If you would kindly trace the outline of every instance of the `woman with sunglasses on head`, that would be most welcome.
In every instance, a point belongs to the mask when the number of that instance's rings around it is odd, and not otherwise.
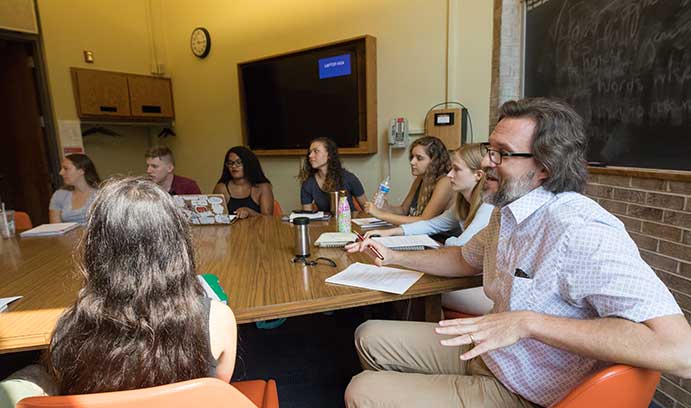
[[[229,213],[235,213],[240,219],[261,215],[273,215],[274,199],[271,183],[265,175],[258,159],[252,151],[242,146],[235,146],[228,150],[224,158],[222,174],[212,192],[223,194],[226,200]]]
[[[452,189],[456,194],[456,202],[453,208],[434,218],[403,225],[395,228],[369,231],[364,235],[368,237],[375,235],[385,236],[404,235],[429,235],[452,231],[461,231],[460,235],[449,237],[444,244],[448,246],[462,246],[487,225],[491,216],[494,207],[482,201],[483,189],[485,182],[485,176],[481,164],[485,150],[480,143],[463,145],[451,155],[452,161],[451,169],[447,174]],[[483,287],[479,287],[442,294],[442,306],[473,315],[487,314],[494,303],[484,295]]]
[[[80,224],[85,224],[88,209],[92,202],[101,181],[93,163],[88,156],[81,154],[69,154],[61,161],[61,169],[59,173],[63,180],[63,187],[54,192],[51,198],[49,206],[49,219],[50,223],[70,222],[76,222]]]
[[[47,355],[49,370],[56,380],[60,394],[83,394],[138,389],[211,376],[229,382],[234,369],[236,353],[236,321],[230,308],[222,303],[207,299],[197,277],[194,251],[189,225],[169,194],[152,182],[142,177],[108,181],[97,194],[89,215],[84,235],[77,249],[77,267],[85,279],[74,304],[68,307],[57,323]]]
[[[366,203],[364,210],[372,216],[390,223],[397,225],[423,220],[428,220],[444,212],[450,205],[453,198],[453,193],[449,180],[445,175],[451,167],[448,151],[441,140],[432,136],[424,136],[411,143],[409,156],[412,174],[415,178],[401,206],[392,206],[386,203],[383,208],[378,208],[371,202]]]
[[[329,192],[341,190],[346,190],[351,211],[355,210],[354,198],[362,208],[367,201],[364,189],[359,179],[354,174],[343,168],[338,152],[338,148],[334,141],[324,136],[311,141],[310,146],[297,179],[302,183],[300,193],[303,210],[312,210],[314,205],[320,211],[330,211],[330,201]]]

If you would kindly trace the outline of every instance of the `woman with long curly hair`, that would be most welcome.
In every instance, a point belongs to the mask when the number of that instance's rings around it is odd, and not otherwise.
[[[312,210],[314,205],[319,211],[329,211],[330,207],[329,192],[341,190],[346,190],[351,211],[355,209],[353,200],[353,196],[362,209],[367,201],[365,191],[359,179],[352,173],[342,167],[337,146],[333,140],[325,137],[321,137],[311,141],[310,146],[297,179],[302,183],[300,193],[303,210]]]
[[[452,235],[445,240],[445,246],[463,246],[477,233],[486,227],[488,223],[494,208],[491,204],[483,203],[482,198],[485,181],[485,175],[482,169],[482,161],[484,150],[481,143],[463,145],[452,154],[452,168],[447,174],[452,189],[456,194],[456,202],[454,207],[431,219],[402,225],[396,228],[368,231],[364,236],[369,237],[373,235],[387,236],[402,235],[416,235],[423,234],[428,235],[460,231],[460,236]],[[442,294],[442,306],[473,315],[487,314],[494,304],[484,293],[483,287],[476,287]]]
[[[183,215],[177,210],[170,195],[152,182],[143,178],[127,178],[106,183],[98,193],[89,214],[85,232],[79,244],[76,259],[84,281],[76,300],[59,319],[52,337],[47,358],[50,371],[56,380],[60,394],[83,394],[144,388],[209,376],[229,381],[234,368],[236,349],[236,323],[232,311],[226,305],[207,299],[197,279],[195,261],[189,226]]]
[[[70,222],[76,222],[82,224],[86,223],[87,212],[94,199],[95,194],[101,181],[94,165],[90,158],[86,155],[82,154],[72,154],[65,156],[61,163],[61,169],[59,173],[63,180],[63,186],[59,189],[55,191],[51,198],[49,206],[49,219],[50,223]]]
[[[229,149],[224,157],[222,173],[212,193],[223,194],[226,200],[229,213],[235,213],[240,219],[261,215],[273,215],[274,197],[271,183],[265,175],[258,159],[252,151],[242,146],[236,146]]]
[[[402,204],[398,206],[392,206],[386,203],[383,208],[378,208],[371,202],[365,203],[364,210],[370,215],[393,224],[398,225],[424,220],[428,220],[441,214],[449,207],[453,198],[453,193],[449,180],[445,175],[451,167],[448,151],[441,140],[432,136],[424,136],[411,143],[409,156],[412,174],[415,178]]]

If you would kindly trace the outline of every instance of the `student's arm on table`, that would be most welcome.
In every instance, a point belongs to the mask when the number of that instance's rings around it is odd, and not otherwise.
[[[368,201],[366,194],[363,193],[362,195],[355,197],[354,197],[357,201],[360,206],[364,211],[364,209]]]
[[[417,177],[412,183],[406,196],[403,202],[400,206],[393,206],[388,203],[388,200],[385,200],[385,204],[381,209],[376,207],[373,202],[367,202],[363,208],[365,212],[377,218],[384,219],[379,217],[382,215],[402,215],[407,213],[414,196],[417,186],[421,181],[421,177]]]
[[[61,217],[61,211],[59,210],[51,210],[53,209],[49,210],[49,223],[60,223],[62,222]]]
[[[448,178],[442,177],[436,184],[430,199],[421,215],[417,216],[399,215],[386,212],[377,208],[373,205],[368,206],[367,210],[370,215],[396,225],[411,223],[424,220],[429,220],[443,213],[449,205],[453,193]],[[412,202],[412,196],[409,191],[410,199]],[[411,206],[409,201],[406,208]],[[406,196],[406,201],[409,199]]]
[[[272,185],[269,183],[263,183],[258,186],[260,190],[260,203],[261,215],[273,215],[274,203],[274,197],[272,189]]]

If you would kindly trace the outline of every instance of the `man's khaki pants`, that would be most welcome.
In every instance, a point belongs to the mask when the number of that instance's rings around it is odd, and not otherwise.
[[[508,390],[492,374],[480,357],[467,361],[460,360],[460,355],[468,350],[470,346],[454,347],[441,346],[440,340],[446,337],[435,333],[436,323],[370,320],[359,326],[355,334],[355,343],[364,371],[352,379],[345,392],[346,407],[422,407],[426,408],[449,407],[479,408],[506,407],[537,407],[535,405]]]

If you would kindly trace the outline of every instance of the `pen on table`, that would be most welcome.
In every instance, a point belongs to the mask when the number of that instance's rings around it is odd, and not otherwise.
[[[377,257],[378,258],[383,261],[384,259],[383,255],[374,247],[370,245],[367,245],[367,248],[371,250]],[[359,233],[356,230],[355,233],[357,237],[360,241],[364,241],[365,238]]]

